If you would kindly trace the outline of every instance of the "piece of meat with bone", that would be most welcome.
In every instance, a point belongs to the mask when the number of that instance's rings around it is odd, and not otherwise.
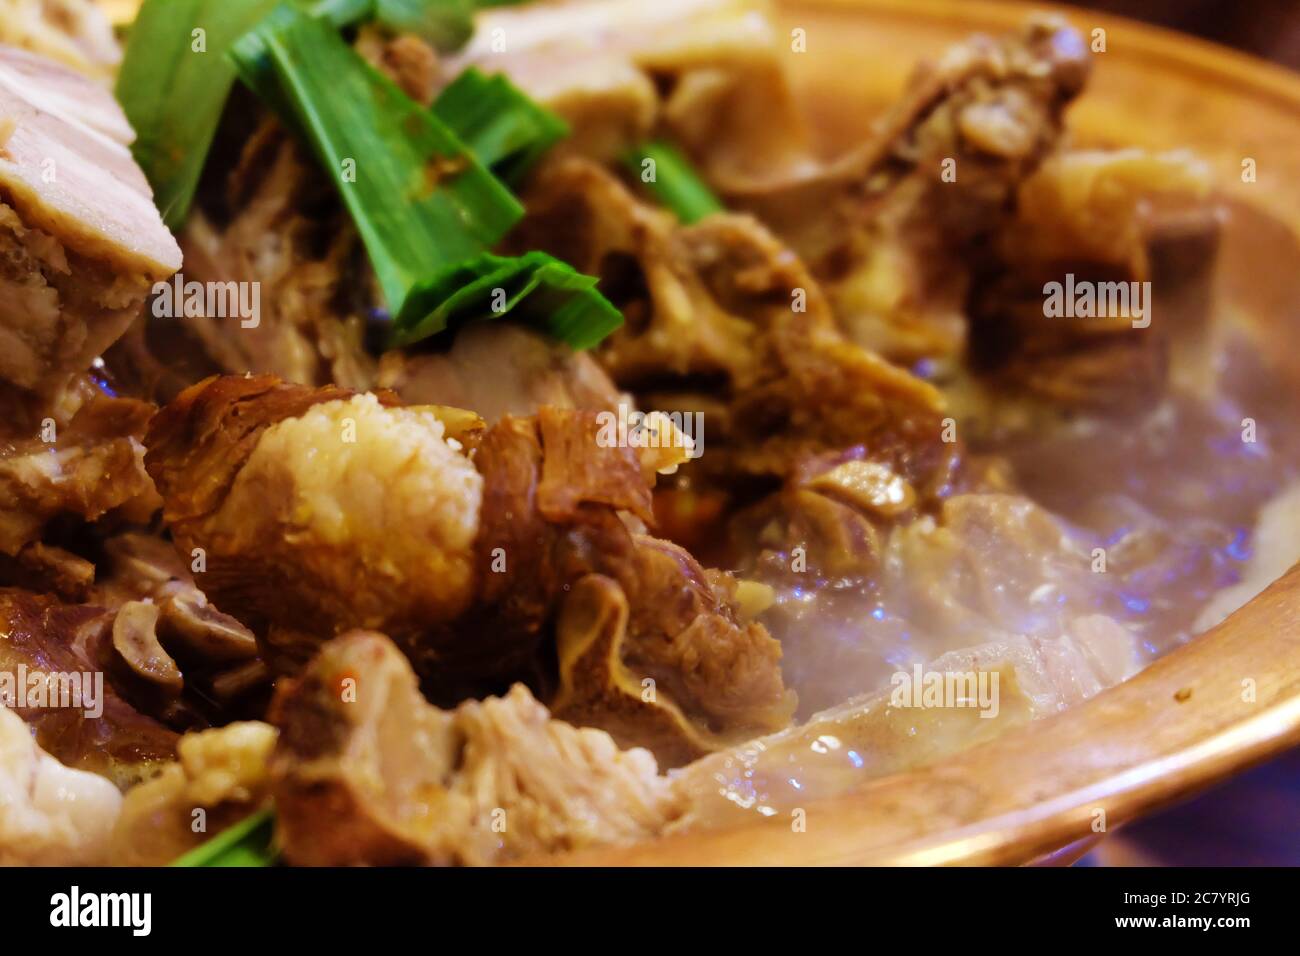
[[[604,290],[627,320],[595,353],[617,385],[635,393],[640,407],[681,413],[701,412],[707,424],[708,451],[691,469],[729,482],[745,477],[786,478],[803,457],[865,444],[889,456],[897,469],[916,479],[943,469],[959,445],[940,442],[944,402],[935,388],[850,342],[841,332],[816,281],[793,253],[750,216],[714,215],[693,226],[681,226],[671,214],[641,202],[612,175],[585,160],[573,159],[548,166],[525,197],[529,215],[509,240],[520,248],[541,247],[601,279]]]
[[[452,702],[526,679],[595,726],[609,725],[621,741],[651,745],[665,762],[680,763],[718,744],[784,726],[794,706],[780,679],[780,647],[761,626],[745,618],[726,578],[706,572],[689,554],[639,532],[639,524],[652,522],[651,481],[655,470],[677,463],[663,448],[637,449],[603,441],[600,413],[543,407],[535,418],[504,418],[489,430],[471,413],[439,407],[393,407],[393,398],[282,384],[267,377],[211,379],[186,391],[151,423],[146,461],[165,501],[164,517],[184,554],[201,548],[207,569],[196,578],[207,595],[258,633],[271,668],[288,673],[301,666],[324,638],[356,627],[386,630],[408,655],[435,700]],[[601,576],[630,610],[622,627],[606,637],[610,666],[555,671],[554,623],[576,581]],[[613,673],[620,666],[635,673],[636,694]]]
[[[277,812],[277,837],[289,862],[302,865],[491,864],[653,838],[659,834],[743,823],[747,817],[785,815],[800,807],[814,814],[817,800],[847,793],[875,778],[934,762],[1031,720],[1055,713],[1130,675],[1136,658],[1133,635],[1105,618],[1081,622],[1076,632],[1051,641],[1016,638],[946,654],[920,670],[921,684],[856,697],[789,729],[715,753],[668,775],[659,774],[654,757],[640,749],[622,749],[603,731],[577,728],[552,715],[519,684],[503,696],[465,703],[451,712],[430,706],[421,696],[408,662],[383,635],[355,631],[327,643],[303,672],[279,686],[270,717],[281,732],[269,768]]]
[[[4,690],[2,702],[29,723],[41,748],[68,766],[96,772],[124,788],[151,775],[159,765],[173,758],[176,733],[136,708],[121,692],[122,660],[116,646],[125,637],[112,612],[102,606],[63,603],[49,597],[13,589],[0,589],[0,625],[7,639],[0,641],[0,690]]]
[[[484,864],[607,843],[636,841],[656,833],[677,813],[668,779],[658,775],[654,758],[645,750],[621,750],[605,732],[555,721],[521,684],[502,697],[464,703],[453,711],[438,710],[424,700],[407,659],[382,635],[356,631],[329,641],[301,674],[280,684],[270,715],[280,734],[269,768],[277,815],[277,838],[289,862],[300,865],[345,865]]]
[[[991,431],[1008,418],[998,406],[1034,403],[1050,409],[1118,413],[1151,407],[1165,391],[1175,342],[1183,366],[1203,372],[1209,382],[1206,321],[1218,234],[1218,212],[1210,199],[1209,167],[1185,152],[1153,154],[1139,149],[1064,151],[1048,159],[1018,190],[1017,212],[995,239],[992,257],[974,278],[969,306],[971,325],[970,366],[989,386],[981,397],[989,408],[971,408],[970,420]]]
[[[48,525],[70,517],[87,523],[110,517],[146,523],[161,503],[144,468],[143,428],[156,409],[151,403],[113,395],[88,376],[75,376],[55,396],[37,397],[0,386],[0,406],[4,411],[4,423],[0,430],[0,553],[29,565]]]
[[[151,190],[128,150],[133,134],[111,93],[66,68],[15,48],[0,47],[0,170],[0,378],[24,389],[45,392],[56,391],[118,338],[138,314],[153,284],[177,271],[181,261],[180,250],[153,205]]]
[[[904,365],[923,357],[957,359],[965,343],[964,303],[971,264],[1014,212],[1018,186],[1061,141],[1065,108],[1082,91],[1090,65],[1084,40],[1062,18],[1036,17],[1018,32],[999,38],[978,35],[948,50],[937,63],[921,68],[901,101],[881,120],[877,134],[868,143],[831,163],[796,175],[723,185],[729,204],[754,213],[792,245],[824,284],[835,311],[854,340]]]

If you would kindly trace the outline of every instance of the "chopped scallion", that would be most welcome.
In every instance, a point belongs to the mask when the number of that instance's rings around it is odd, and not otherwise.
[[[116,87],[116,95],[137,135],[132,152],[154,190],[154,199],[170,229],[183,225],[236,73],[224,55],[236,39],[259,22],[275,5],[277,0],[145,0],[131,29]]]
[[[251,41],[238,44],[232,53],[246,81],[275,108],[291,110],[297,126],[305,132],[329,175],[333,178],[362,238],[392,315],[406,317],[412,290],[446,268],[485,252],[523,215],[522,206],[439,119],[411,99],[352,50],[330,24],[283,6],[254,30],[276,84],[274,94]]]
[[[666,142],[654,141],[629,152],[624,158],[625,164],[647,191],[662,205],[674,212],[682,222],[689,224],[696,222],[710,214],[723,211],[723,205],[681,152]]]
[[[480,161],[508,183],[518,182],[546,150],[568,134],[569,128],[562,119],[534,102],[500,74],[487,76],[472,67],[462,72],[440,95],[433,105],[432,110],[473,151]]]
[[[485,254],[448,269],[412,294],[423,307],[410,310],[395,321],[392,345],[405,346],[466,321],[491,319],[512,313],[578,350],[593,347],[622,323],[622,314],[595,289],[598,279],[575,271],[570,265],[538,250],[514,258]]]
[[[178,858],[170,865],[181,867],[266,867],[276,864],[277,854],[273,845],[274,816],[272,809],[268,808],[257,812],[222,831],[209,840]]]

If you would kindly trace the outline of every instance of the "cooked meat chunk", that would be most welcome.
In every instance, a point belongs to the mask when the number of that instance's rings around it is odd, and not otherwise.
[[[115,654],[112,647],[113,613],[95,605],[67,605],[47,597],[10,589],[0,589],[0,625],[8,638],[0,642],[0,673],[10,682],[17,701],[3,701],[30,724],[41,748],[68,766],[93,771],[111,779],[123,788],[150,775],[158,765],[173,758],[176,735],[160,722],[140,712],[123,695],[116,681]],[[38,684],[45,690],[39,698],[34,691]]]
[[[17,395],[10,390],[0,390],[5,416],[0,445],[0,552],[14,557],[37,545],[48,523],[67,515],[91,523],[111,513],[127,520],[146,521],[161,504],[143,465],[143,428],[156,408],[147,402],[111,396],[88,378],[78,377],[50,400]]]
[[[791,244],[825,285],[835,312],[855,341],[906,365],[922,357],[959,358],[966,340],[963,314],[970,267],[1015,209],[1018,186],[1056,145],[1061,136],[1063,111],[1083,87],[1089,68],[1084,40],[1061,18],[1035,18],[1023,31],[1001,38],[978,36],[948,50],[936,65],[920,70],[907,94],[881,122],[879,133],[869,143],[824,168],[732,190],[731,202],[756,214]]]
[[[778,646],[760,625],[743,620],[726,577],[708,574],[686,553],[628,526],[652,521],[650,478],[663,461],[658,451],[603,444],[598,413],[543,407],[535,419],[504,418],[484,434],[448,441],[434,408],[390,408],[373,395],[343,397],[338,390],[282,385],[264,377],[201,382],[161,412],[150,427],[147,463],[165,500],[164,517],[184,554],[200,548],[207,568],[197,579],[206,594],[260,634],[273,669],[292,672],[328,637],[363,624],[384,627],[407,653],[434,698],[451,702],[523,679],[551,688],[554,621],[571,587],[585,576],[602,575],[630,610],[625,626],[606,643],[623,667],[659,686],[649,709],[676,707],[714,741],[736,740],[785,725],[794,704],[781,683]],[[622,694],[606,695],[607,675],[572,671],[561,675],[561,697],[585,722],[617,721],[619,739],[638,744],[636,722],[619,718]],[[672,742],[657,728],[648,742],[664,760],[679,762],[703,751],[680,720]],[[574,686],[569,680],[600,681],[599,686]]]
[[[275,729],[262,722],[244,721],[218,728],[184,734],[177,743],[178,761],[165,766],[157,776],[128,790],[112,836],[112,863],[125,866],[158,866],[167,864],[252,813],[269,800],[268,763],[277,737]]]
[[[866,444],[906,471],[932,472],[957,449],[940,441],[943,401],[933,387],[848,341],[839,330],[817,283],[796,257],[752,218],[719,214],[691,227],[680,226],[670,214],[642,203],[608,172],[577,158],[546,169],[526,198],[529,215],[511,239],[521,247],[542,247],[596,276],[628,321],[599,348],[597,356],[619,386],[634,391],[642,408],[704,413],[710,451],[691,467],[732,481],[739,476],[787,477],[803,456]]]
[[[85,370],[94,358],[116,340],[138,313],[153,283],[177,271],[181,254],[153,204],[149,187],[127,148],[133,134],[109,92],[67,69],[20,50],[0,46],[0,114],[7,118],[0,148],[0,378],[26,389],[47,392],[62,387],[71,374]]]
[[[318,174],[309,155],[275,119],[255,112],[259,118],[254,128],[220,132],[219,142],[240,144],[216,198],[201,196],[181,235],[188,279],[199,281],[258,283],[260,309],[255,324],[237,314],[224,317],[188,314],[181,320],[220,371],[266,373],[304,384],[368,388],[374,383],[374,361],[364,346],[365,324],[369,311],[381,301],[358,236],[330,181]],[[175,331],[154,324],[150,344],[163,355],[167,336]]]
[[[289,862],[302,865],[483,864],[602,843],[631,841],[655,834],[676,812],[667,778],[658,776],[654,757],[642,750],[621,751],[606,733],[557,721],[519,684],[504,697],[467,702],[450,712],[430,707],[421,696],[410,664],[383,635],[357,632],[331,640],[301,675],[281,684],[271,714],[280,734],[271,764],[272,789],[277,811],[277,837]]]
[[[106,84],[111,81],[122,58],[122,53],[111,26],[100,7],[92,0],[3,0],[3,14],[0,18],[0,44],[19,47],[62,64],[86,76]]]
[[[192,387],[159,414],[150,427],[147,463],[166,501],[164,516],[183,554],[199,549],[207,568],[197,577],[206,594],[258,630],[274,624],[289,631],[329,635],[356,626],[381,626],[405,633],[427,629],[459,616],[473,596],[473,549],[482,495],[482,479],[462,450],[447,440],[442,422],[428,409],[386,407],[375,396],[281,384],[266,377],[214,379]]]
[[[490,424],[507,415],[534,416],[542,406],[596,410],[616,409],[621,399],[617,389],[588,352],[577,352],[541,333],[515,323],[497,322],[471,323],[458,331],[449,349],[444,352],[412,353],[396,350],[385,353],[380,360],[377,385],[394,390],[408,404],[434,404],[473,410]]]
[[[1050,407],[1110,412],[1150,407],[1165,390],[1175,329],[1188,358],[1202,332],[1197,321],[1210,301],[1203,279],[1212,273],[1217,233],[1216,211],[1205,203],[1209,188],[1208,168],[1184,153],[1153,154],[1133,149],[1114,151],[1067,151],[1051,158],[1020,187],[1016,214],[997,238],[995,258],[975,280],[971,302],[971,362],[977,373],[993,378],[988,403],[1038,402]],[[1052,283],[1060,287],[1065,314],[1047,314],[1046,294]],[[1077,289],[1094,297],[1080,315],[1069,290]],[[995,425],[1008,417],[995,408],[975,412]],[[1210,377],[1205,361],[1185,362]]]
[[[556,149],[610,163],[661,129],[695,153],[715,177],[747,176],[799,161],[803,152],[803,129],[780,64],[784,39],[768,16],[768,5],[760,0],[670,0],[653,4],[637,0],[560,0],[482,11],[475,19],[476,32],[464,49],[446,61],[444,83],[468,66],[505,74],[527,94],[568,121],[573,133]]]
[[[0,706],[0,866],[37,865],[92,865],[106,862],[110,836],[123,799],[112,783],[98,775],[66,767],[39,747],[26,724],[10,710]]]

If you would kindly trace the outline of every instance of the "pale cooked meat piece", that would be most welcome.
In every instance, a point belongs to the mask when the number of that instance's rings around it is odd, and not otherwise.
[[[115,341],[137,315],[154,282],[174,273],[182,262],[179,249],[154,206],[150,188],[127,148],[133,134],[109,92],[61,66],[14,48],[0,47],[0,114],[6,117],[4,136],[0,136],[0,346],[0,377],[25,389],[48,391],[61,387],[70,374],[85,370],[96,356]]]
[[[301,865],[487,864],[537,854],[647,838],[659,831],[676,812],[669,782],[658,774],[654,758],[644,750],[622,751],[604,731],[574,727],[552,718],[521,684],[504,697],[466,702],[450,713],[430,706],[420,695],[415,674],[397,648],[380,634],[356,632],[331,640],[301,675],[280,685],[270,716],[281,732],[271,763],[272,788],[277,812],[277,837],[289,862]]]
[[[98,4],[92,0],[0,0],[0,44],[18,47],[58,62],[104,84],[110,83],[122,59],[122,52],[109,22]]]
[[[11,710],[0,706],[0,866],[41,865],[77,866],[106,863],[110,837],[123,800],[114,784],[95,774],[66,767],[39,747],[27,725]]]
[[[754,815],[785,817],[816,800],[849,792],[867,781],[931,763],[988,740],[1027,721],[1053,714],[1129,677],[1138,668],[1134,636],[1109,618],[1097,616],[1076,622],[1074,635],[1046,641],[1018,637],[947,653],[924,666],[922,675],[943,675],[943,689],[961,700],[938,696],[938,706],[923,706],[926,677],[917,687],[913,671],[898,671],[910,680],[909,695],[902,695],[903,680],[878,693],[861,695],[819,713],[798,726],[704,758],[672,774],[675,791],[686,810],[668,829],[672,831],[737,824]]]
[[[502,72],[538,102],[565,118],[573,134],[557,146],[558,153],[583,155],[604,163],[615,160],[662,128],[699,158],[711,174],[724,177],[749,175],[799,162],[804,156],[804,131],[779,61],[785,41],[768,15],[769,5],[761,0],[667,0],[650,4],[636,0],[566,0],[479,11],[475,19],[475,32],[465,48],[446,60],[443,76],[447,82],[471,65],[490,73]]]
[[[165,766],[156,777],[127,790],[112,836],[111,863],[122,866],[159,866],[167,864],[267,804],[270,788],[268,764],[277,736],[275,728],[259,721],[240,721],[217,728],[183,734],[177,744],[178,761]]]
[[[458,331],[448,351],[423,353],[392,350],[381,357],[376,385],[394,390],[407,404],[448,406],[473,410],[490,425],[506,415],[523,416],[535,415],[542,406],[595,410],[617,409],[621,394],[588,352],[577,352],[537,331],[513,322],[470,323]]]
[[[3,390],[5,422],[0,431],[0,553],[15,557],[36,546],[49,522],[68,515],[91,523],[110,515],[141,522],[147,521],[161,503],[144,468],[143,436],[146,423],[156,409],[151,403],[111,395],[87,377],[78,377],[49,400],[14,394],[12,390]]]
[[[543,406],[536,418],[505,418],[483,434],[445,441],[442,420],[455,421],[454,410],[439,407],[385,408],[390,401],[250,377],[215,379],[193,387],[161,412],[151,424],[147,462],[166,503],[163,515],[184,554],[202,548],[207,569],[196,577],[207,595],[256,631],[272,669],[292,673],[329,636],[363,625],[384,628],[411,659],[434,699],[453,702],[525,679],[562,697],[577,719],[602,727],[607,720],[624,741],[651,745],[665,761],[680,762],[705,751],[678,720],[666,731],[653,718],[626,721],[622,697],[601,670],[554,690],[550,662],[555,615],[576,581],[599,575],[629,610],[627,626],[607,634],[603,645],[641,680],[658,683],[650,712],[676,707],[718,744],[784,726],[795,703],[781,683],[779,646],[759,624],[745,620],[727,577],[705,571],[687,552],[637,532],[652,520],[651,483],[662,452],[602,444],[598,413]]]

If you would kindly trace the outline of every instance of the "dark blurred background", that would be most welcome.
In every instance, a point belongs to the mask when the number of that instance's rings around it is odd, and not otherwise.
[[[1300,751],[1292,752],[1190,801],[1118,831],[1080,861],[1082,865],[1271,865],[1300,866]],[[1071,5],[1094,9],[1188,33],[1250,53],[1300,71],[1300,0],[1095,0]]]
[[[1295,0],[1094,0],[1082,3],[1077,0],[1071,5],[1120,15],[1202,37],[1300,70],[1300,3]]]

